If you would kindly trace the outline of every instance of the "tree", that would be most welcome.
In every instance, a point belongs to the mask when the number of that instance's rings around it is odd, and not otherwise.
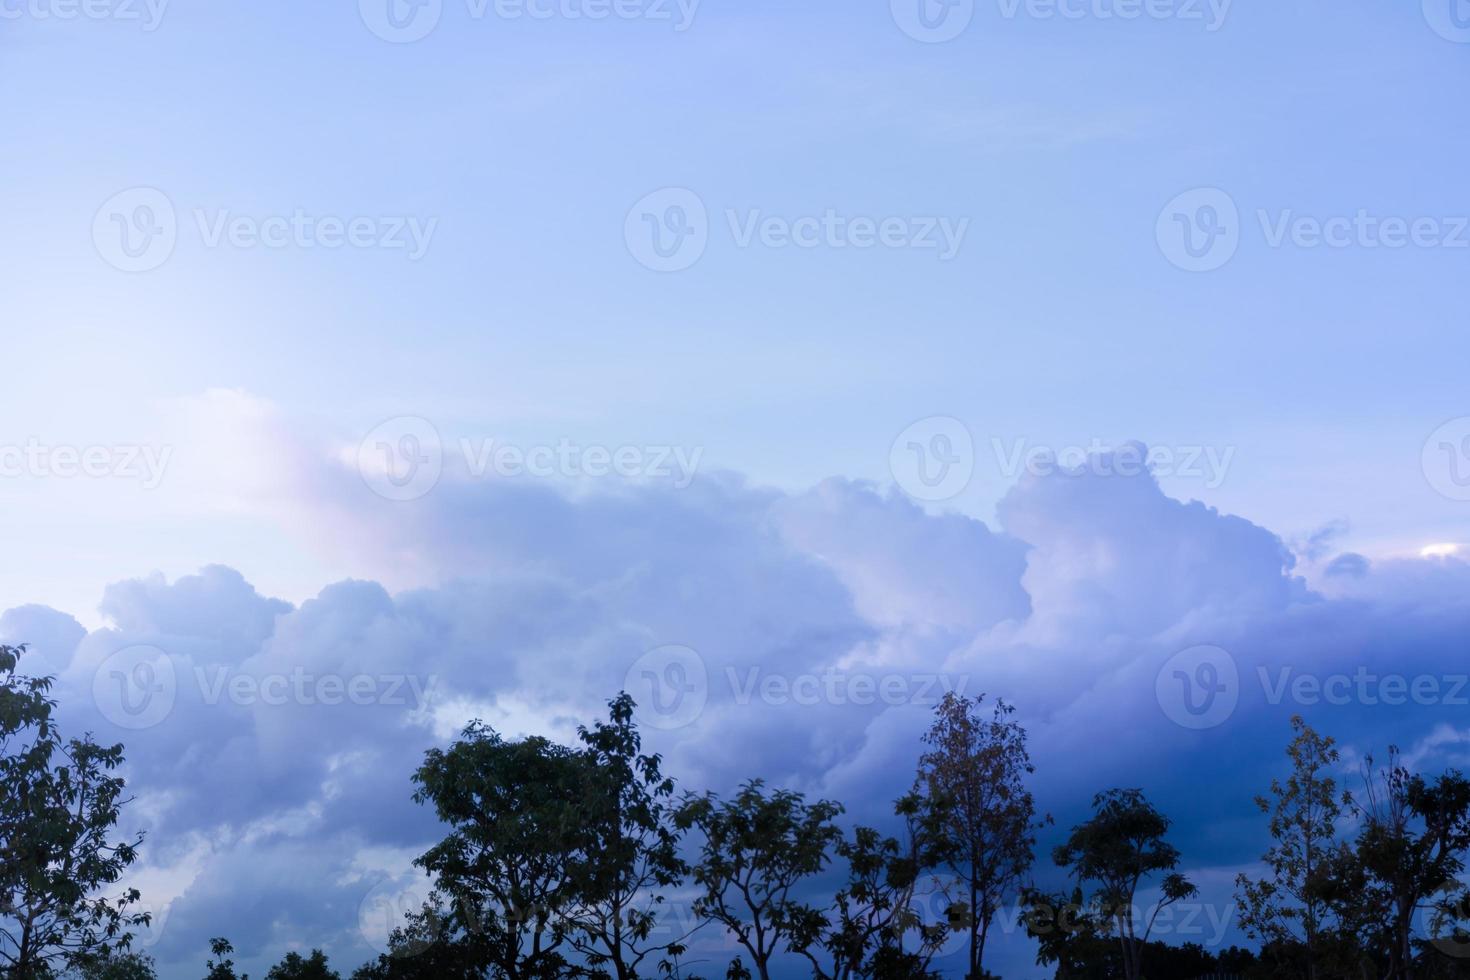
[[[421,910],[407,914],[403,924],[393,929],[388,942],[388,952],[380,955],[377,960],[359,967],[352,975],[352,980],[483,980],[486,973],[483,954],[473,947],[474,936],[463,937],[459,942],[441,941],[445,934],[446,911],[442,906],[442,896],[434,896]]]
[[[1067,841],[1054,850],[1055,864],[1071,869],[1079,885],[1094,881],[1099,888],[1091,900],[1117,931],[1126,980],[1138,980],[1142,975],[1142,950],[1161,909],[1198,893],[1194,886],[1174,870],[1180,858],[1179,851],[1163,839],[1171,822],[1152,805],[1138,789],[1114,789],[1098,794],[1093,800],[1094,816],[1072,829]],[[1134,910],[1136,891],[1144,880],[1159,872],[1169,872],[1159,881],[1163,896],[1139,933]]]
[[[570,968],[562,950],[566,939],[566,911],[576,903],[581,869],[595,854],[597,808],[586,797],[585,763],[571,750],[538,736],[510,742],[481,722],[473,722],[448,750],[431,749],[414,777],[416,802],[433,804],[440,819],[451,827],[447,836],[414,862],[436,878],[436,895],[443,899],[443,940],[457,944],[458,956],[511,980],[543,980],[564,975]]]
[[[69,974],[80,980],[156,980],[155,962],[148,955],[138,952],[122,952],[112,951],[105,955],[97,955],[80,959],[74,964]]]
[[[854,976],[921,977],[928,975],[928,964],[949,933],[947,924],[924,924],[913,908],[913,896],[924,867],[914,827],[918,806],[916,798],[910,795],[897,802],[896,813],[907,818],[909,831],[905,843],[867,827],[857,827],[850,839],[838,839],[834,851],[848,866],[847,880],[835,895],[832,908],[823,910],[807,907],[794,917],[790,947],[810,961],[816,980],[848,980]],[[918,950],[905,949],[904,939],[911,931],[918,935]]]
[[[1278,952],[1301,945],[1305,975],[1312,980],[1318,975],[1325,937],[1335,949],[1341,946],[1334,934],[1344,926],[1335,898],[1344,875],[1344,847],[1336,838],[1336,823],[1342,812],[1335,781],[1329,774],[1340,758],[1333,739],[1319,735],[1297,715],[1290,720],[1294,736],[1286,751],[1293,767],[1285,782],[1273,778],[1269,795],[1255,797],[1256,806],[1270,817],[1270,833],[1275,842],[1262,857],[1270,876],[1256,881],[1243,874],[1237,876],[1237,909],[1244,932]]]
[[[909,951],[896,944],[889,943],[878,946],[868,960],[859,969],[857,975],[865,980],[939,980],[940,974],[930,970],[928,965],[932,956],[919,952]]]
[[[248,980],[248,975],[239,975],[235,973],[233,960],[227,957],[235,951],[232,945],[225,937],[215,937],[210,940],[211,958],[206,961],[207,974],[205,980]]]
[[[1390,748],[1388,765],[1375,773],[1371,756],[1364,761],[1364,795],[1346,798],[1363,824],[1356,845],[1356,857],[1367,884],[1355,892],[1362,919],[1370,924],[1366,938],[1386,965],[1385,980],[1407,980],[1416,975],[1416,953],[1413,932],[1413,917],[1426,910],[1437,933],[1443,935],[1444,927],[1456,928],[1463,919],[1465,890],[1457,880],[1465,868],[1464,853],[1470,845],[1470,781],[1453,769],[1430,782],[1400,765],[1397,748]],[[1433,943],[1424,952],[1433,955]]]
[[[798,884],[824,870],[841,835],[832,820],[843,811],[839,804],[823,800],[808,805],[801,794],[782,790],[767,795],[760,780],[747,782],[733,799],[724,802],[712,794],[686,797],[675,817],[680,829],[698,827],[705,839],[691,871],[700,893],[695,903],[695,914],[722,924],[750,955],[760,980],[769,980],[769,962],[775,953],[795,939],[810,942],[815,909],[792,896]]]
[[[1099,977],[1115,977],[1123,971],[1117,943],[1110,937],[1111,926],[1107,910],[1087,905],[1080,887],[1075,887],[1070,895],[1045,893],[1034,888],[1023,891],[1024,921],[1028,936],[1037,942],[1037,965],[1056,965],[1054,976],[1057,980]]]
[[[1051,895],[1028,889],[1024,898],[1027,933],[1038,942],[1038,965],[1056,964],[1054,980],[1113,980],[1126,974],[1119,944],[1111,937],[1114,927],[1110,911],[1097,903],[1085,903],[1080,889],[1074,889],[1071,895]],[[1258,975],[1255,953],[1232,946],[1214,956],[1197,942],[1171,946],[1155,940],[1141,944],[1139,957],[1141,976],[1164,978],[1204,977],[1218,973],[1234,977]]]
[[[289,952],[282,961],[271,968],[266,975],[266,980],[340,980],[340,974],[329,967],[326,955],[319,949],[313,949],[307,958],[296,952]]]
[[[679,955],[688,933],[653,941],[653,933],[660,928],[657,912],[666,900],[661,890],[682,882],[686,869],[678,854],[679,832],[673,821],[673,781],[661,774],[660,757],[641,753],[641,738],[633,721],[635,702],[624,692],[611,702],[609,722],[579,728],[586,784],[584,798],[590,809],[587,859],[574,867],[575,901],[565,917],[570,943],[594,969],[610,965],[617,980],[634,980],[644,959],[653,954]]]
[[[962,884],[966,894],[963,913],[969,932],[969,977],[980,978],[988,928],[1007,895],[1017,888],[1034,861],[1035,832],[1045,821],[1038,821],[1033,799],[1023,780],[1035,771],[1028,756],[1026,731],[1011,717],[1015,708],[998,700],[988,720],[980,714],[985,695],[968,698],[949,691],[936,707],[936,718],[923,740],[929,747],[920,760],[914,789],[925,809],[933,860],[948,866]]]
[[[115,884],[135,858],[144,835],[116,842],[111,835],[126,802],[123,779],[110,774],[123,763],[122,745],[100,746],[89,735],[64,742],[52,716],[56,703],[47,696],[54,680],[22,676],[16,672],[25,647],[0,646],[0,803],[0,962],[7,976],[26,979],[51,975],[59,967],[96,961],[130,945],[130,928],[148,924],[150,916],[128,911],[141,897],[135,888],[111,898],[98,894],[105,886]]]

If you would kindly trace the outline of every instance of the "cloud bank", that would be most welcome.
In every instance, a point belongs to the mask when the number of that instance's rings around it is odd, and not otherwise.
[[[411,802],[409,777],[423,753],[478,716],[511,734],[539,731],[566,738],[624,686],[639,696],[646,736],[686,788],[727,790],[748,776],[843,800],[851,818],[879,822],[909,782],[932,702],[951,687],[1011,700],[1032,734],[1038,804],[1069,828],[1098,789],[1141,785],[1177,823],[1174,837],[1210,903],[1224,909],[1232,871],[1256,860],[1266,833],[1249,800],[1280,770],[1290,715],[1300,713],[1358,754],[1396,743],[1426,769],[1462,764],[1470,750],[1464,641],[1470,622],[1470,566],[1450,556],[1388,562],[1334,553],[1326,535],[1295,551],[1267,528],[1165,495],[1150,474],[1101,476],[1094,470],[1023,477],[1002,501],[996,525],[923,508],[893,489],[835,477],[796,495],[751,485],[732,473],[702,473],[686,487],[652,478],[577,488],[549,480],[479,477],[448,465],[431,492],[408,502],[375,495],[340,445],[301,437],[265,405],[237,395],[214,395],[204,405],[220,460],[203,469],[243,475],[240,455],[270,443],[281,466],[220,491],[232,507],[258,508],[362,573],[296,605],[261,594],[237,570],[215,565],[170,582],[155,574],[112,584],[100,601],[106,626],[89,631],[64,611],[25,605],[0,614],[0,642],[31,644],[27,672],[57,674],[64,723],[126,744],[134,803],[125,820],[149,832],[136,880],[159,914],[146,942],[171,975],[187,975],[203,961],[209,935],[228,934],[254,972],[289,950],[325,946],[347,970],[375,953],[361,913],[437,834],[432,816]],[[1027,942],[1003,935],[995,962],[1008,976],[1035,973]],[[1046,840],[1036,873],[1052,881]]]

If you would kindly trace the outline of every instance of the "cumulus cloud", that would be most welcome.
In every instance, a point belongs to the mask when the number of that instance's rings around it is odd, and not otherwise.
[[[1239,517],[1224,515],[1196,501],[1185,503],[1165,496],[1152,476],[1120,477],[1104,464],[1046,476],[1026,475],[1001,502],[997,512],[1003,528],[1033,547],[1023,582],[1036,610],[1035,625],[1102,638],[1114,635],[1148,636],[1211,619],[1228,621],[1276,613],[1305,596],[1303,584],[1290,576],[1295,559],[1276,535]]]
[[[893,491],[837,478],[795,495],[750,485],[733,474],[703,474],[685,489],[655,480],[582,490],[533,480],[483,479],[451,468],[421,500],[387,501],[373,494],[332,440],[296,441],[263,503],[360,567],[364,578],[331,583],[299,605],[262,595],[239,572],[216,565],[171,581],[155,574],[111,585],[101,600],[106,625],[89,632],[65,613],[31,605],[0,615],[0,640],[33,643],[32,669],[57,674],[66,724],[127,743],[134,821],[150,833],[140,874],[165,913],[153,950],[165,963],[197,963],[209,937],[228,930],[248,962],[321,943],[351,965],[373,953],[357,929],[359,906],[382,877],[398,875],[437,832],[430,814],[411,803],[409,777],[426,747],[444,743],[465,720],[479,716],[512,735],[541,730],[566,739],[624,685],[678,683],[694,709],[642,704],[646,736],[688,788],[728,789],[749,775],[846,802],[854,819],[879,820],[908,784],[931,704],[949,687],[1012,700],[1033,734],[1038,802],[1069,827],[1099,788],[1140,784],[1175,818],[1187,861],[1221,889],[1264,845],[1250,797],[1268,783],[1295,712],[1367,749],[1399,741],[1427,766],[1458,760],[1468,744],[1451,689],[1469,617],[1466,564],[1450,558],[1395,563],[1332,559],[1319,535],[1311,560],[1335,568],[1333,588],[1309,588],[1282,539],[1245,519],[1167,497],[1148,473],[1109,476],[1107,466],[1024,477],[1001,503],[997,528],[961,514],[930,512]],[[1235,672],[1234,707],[1208,727],[1182,726],[1160,700],[1176,697],[1164,665],[1196,643],[1221,647]],[[1382,676],[1437,677],[1443,686],[1431,704],[1383,697]],[[278,418],[252,401],[218,397],[210,406],[286,438]],[[1335,676],[1375,675],[1372,696],[1324,697]],[[167,698],[166,712],[120,699],[137,684]],[[1020,966],[1031,958],[1019,936],[1005,939],[1002,952]]]

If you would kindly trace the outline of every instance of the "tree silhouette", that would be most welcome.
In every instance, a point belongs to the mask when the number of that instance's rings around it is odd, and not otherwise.
[[[916,886],[925,868],[913,830],[917,801],[910,795],[899,801],[894,810],[908,821],[909,831],[905,843],[869,827],[857,826],[851,837],[838,840],[834,850],[847,863],[847,878],[829,909],[804,908],[794,917],[790,947],[810,962],[815,980],[847,980],[855,976],[927,976],[929,962],[950,931],[947,924],[925,924],[912,906]],[[907,950],[903,942],[910,932],[918,935],[917,950]]]
[[[375,961],[360,967],[352,974],[353,980],[483,980],[487,972],[483,954],[467,941],[445,941],[448,915],[442,904],[442,896],[434,896],[422,909],[408,913],[403,923],[392,931],[388,943],[388,952],[380,955]]]
[[[1413,933],[1414,917],[1421,913],[1429,913],[1432,939],[1421,943],[1424,957],[1432,959],[1445,944],[1461,958],[1470,948],[1454,933],[1465,919],[1466,886],[1458,880],[1465,868],[1465,851],[1470,845],[1470,782],[1456,769],[1429,781],[1401,766],[1397,748],[1390,748],[1388,765],[1375,773],[1371,756],[1364,761],[1364,793],[1347,798],[1363,825],[1355,848],[1365,885],[1355,892],[1360,920],[1371,924],[1365,937],[1385,963],[1384,980],[1410,980],[1415,974],[1417,957]]]
[[[1329,774],[1340,758],[1333,739],[1318,734],[1298,715],[1290,719],[1294,736],[1286,751],[1293,768],[1285,781],[1272,779],[1269,798],[1260,795],[1254,800],[1260,811],[1270,815],[1269,829],[1274,842],[1261,858],[1270,875],[1256,881],[1243,874],[1237,876],[1237,909],[1243,929],[1279,954],[1299,946],[1306,978],[1316,979],[1324,952],[1337,968],[1343,967],[1342,907],[1337,898],[1346,868],[1346,845],[1337,839],[1336,824],[1342,812],[1335,780]]]
[[[104,955],[100,954],[79,959],[72,967],[69,974],[80,980],[156,980],[155,964],[151,956],[138,952],[123,952],[113,951]]]
[[[116,883],[133,860],[144,836],[118,841],[112,835],[124,804],[124,780],[110,774],[123,763],[122,745],[100,746],[88,735],[64,742],[52,716],[56,704],[47,696],[53,679],[25,677],[16,672],[25,647],[0,646],[0,853],[0,962],[9,976],[27,979],[51,975],[58,967],[95,962],[130,944],[130,928],[148,924],[150,916],[129,911],[140,896],[135,888],[110,898],[98,892]]]
[[[678,955],[689,930],[655,940],[652,934],[661,927],[656,913],[665,901],[664,889],[682,882],[686,869],[678,853],[679,833],[673,822],[673,782],[660,772],[661,757],[641,754],[641,738],[633,721],[635,702],[624,692],[610,703],[609,722],[578,728],[585,781],[584,798],[590,811],[587,828],[591,836],[584,860],[573,865],[574,899],[569,903],[565,917],[571,946],[594,968],[610,966],[617,980],[633,980],[649,955]]]
[[[307,957],[303,957],[297,952],[289,952],[282,961],[271,968],[266,975],[266,980],[340,980],[340,974],[330,968],[326,955],[319,949],[313,949]]]
[[[686,798],[675,817],[680,828],[698,828],[704,839],[698,856],[692,866],[692,877],[701,890],[695,904],[695,913],[723,925],[750,955],[761,980],[768,980],[772,956],[795,939],[801,944],[813,941],[812,917],[821,912],[793,896],[794,889],[826,867],[842,834],[832,821],[843,810],[838,804],[823,800],[808,805],[800,794],[782,790],[767,794],[760,779],[746,783],[732,800],[722,801],[712,794]]]
[[[508,742],[490,727],[474,721],[448,750],[431,749],[414,777],[416,802],[431,802],[450,833],[414,863],[437,878],[436,894],[443,899],[443,938],[458,945],[460,956],[509,980],[540,980],[567,975],[571,968],[563,950],[567,936],[566,911],[577,903],[581,869],[595,856],[597,807],[586,795],[585,765],[573,750],[536,736]]]
[[[1054,849],[1054,860],[1060,867],[1070,867],[1080,886],[1090,881],[1099,886],[1090,902],[1117,930],[1126,980],[1138,980],[1142,975],[1142,949],[1162,908],[1198,893],[1196,887],[1175,871],[1180,856],[1178,850],[1163,839],[1171,823],[1136,789],[1112,789],[1099,794],[1093,799],[1094,817],[1073,828],[1066,842]],[[1166,872],[1159,883],[1164,896],[1147,919],[1140,934],[1135,917],[1135,897],[1141,882],[1160,872]]]
[[[988,720],[981,713],[984,694],[969,699],[948,691],[936,708],[934,723],[923,738],[928,749],[921,757],[914,789],[923,809],[927,849],[933,862],[946,865],[961,882],[965,895],[954,915],[968,925],[969,977],[981,977],[984,951],[991,922],[1007,896],[1017,888],[1034,861],[1035,832],[1043,824],[1023,779],[1034,771],[1027,751],[1025,730],[1011,718],[1015,708],[998,699]]]
[[[248,975],[236,975],[233,961],[227,957],[235,951],[232,945],[225,937],[215,937],[210,940],[211,958],[206,961],[207,974],[204,980],[248,980]]]
[[[925,739],[914,788],[895,805],[903,836],[860,825],[845,835],[836,823],[843,806],[749,780],[731,799],[686,793],[678,803],[659,755],[645,753],[629,695],[610,700],[607,720],[580,727],[573,747],[535,736],[509,742],[483,723],[472,722],[447,749],[430,749],[413,776],[415,802],[432,804],[447,834],[415,862],[436,881],[429,900],[392,930],[388,952],[353,972],[353,980],[632,980],[654,973],[671,980],[693,980],[680,961],[690,931],[667,932],[659,914],[675,891],[693,882],[695,919],[720,924],[743,950],[724,970],[726,980],[770,980],[775,956],[805,960],[814,980],[938,980],[929,962],[951,932],[968,933],[968,980],[990,978],[981,965],[989,922],[1030,869],[1039,819],[1024,778],[1033,772],[1023,731],[1003,701],[982,716],[983,697],[946,696]],[[1177,868],[1181,854],[1166,839],[1171,823],[1135,788],[1097,793],[1091,816],[1073,828],[1052,857],[1076,882],[1069,894],[1022,888],[1026,931],[1057,980],[1103,980],[1228,975],[1255,980],[1292,976],[1316,980],[1446,980],[1470,977],[1470,889],[1460,882],[1470,850],[1470,780],[1453,768],[1432,777],[1411,772],[1393,747],[1381,769],[1367,756],[1361,792],[1340,794],[1332,772],[1341,761],[1334,742],[1293,717],[1289,773],[1255,801],[1273,837],[1261,879],[1236,878],[1241,926],[1262,943],[1260,953],[1150,940],[1162,909],[1198,894]],[[131,911],[138,891],[100,896],[133,863],[140,840],[113,841],[123,798],[122,746],[100,747],[89,736],[64,742],[53,718],[52,679],[17,672],[24,647],[0,647],[0,977],[23,980],[151,980],[153,959],[129,951],[130,929],[149,920]],[[945,922],[926,923],[915,908],[919,882],[941,867],[955,872],[965,894],[948,900]],[[321,949],[287,953],[265,980],[341,980]],[[239,980],[228,939],[211,939],[206,980]],[[1157,886],[1162,898],[1140,917],[1138,891]],[[699,832],[689,861],[681,854],[682,834]],[[1338,835],[1349,816],[1358,822],[1351,843]]]

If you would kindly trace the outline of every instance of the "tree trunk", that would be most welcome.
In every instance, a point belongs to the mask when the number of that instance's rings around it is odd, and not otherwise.
[[[1123,913],[1117,914],[1119,933],[1123,950],[1124,964],[1124,972],[1126,980],[1139,980],[1141,971],[1140,966],[1140,953],[1136,939],[1133,934],[1130,911],[1126,919]]]
[[[979,939],[979,929],[980,911],[978,907],[978,890],[972,882],[970,889],[970,901],[969,905],[971,918],[969,925],[969,970],[967,976],[972,980],[980,980],[979,968],[981,945]]]
[[[988,935],[988,928],[993,912],[987,907],[983,912],[981,919],[978,937],[978,945],[973,968],[977,977],[983,976],[983,957]]]

